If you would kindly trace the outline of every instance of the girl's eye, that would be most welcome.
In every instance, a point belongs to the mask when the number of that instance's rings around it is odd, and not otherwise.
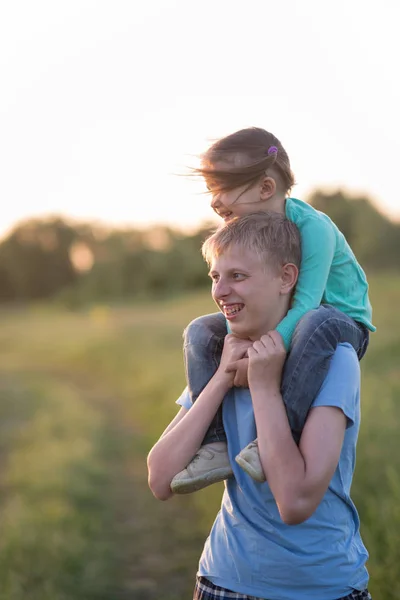
[[[244,274],[240,273],[234,273],[233,275],[234,279],[239,280],[244,278],[245,277]]]
[[[210,277],[212,281],[212,283],[217,283],[219,277],[217,276],[219,275],[210,275]]]

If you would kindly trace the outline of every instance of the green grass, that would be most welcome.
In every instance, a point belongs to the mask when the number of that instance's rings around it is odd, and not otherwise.
[[[2,597],[12,600],[27,597],[33,600],[57,598],[107,598],[106,593],[115,578],[114,571],[117,567],[108,540],[111,535],[111,523],[108,508],[109,497],[107,490],[112,482],[112,474],[103,455],[103,436],[112,435],[103,416],[89,405],[83,405],[77,391],[67,384],[49,379],[39,381],[31,376],[23,381],[10,379],[1,389],[2,423],[7,426],[7,439],[3,445],[1,530],[0,547],[0,586]]]
[[[163,302],[119,307],[96,306],[72,313],[53,306],[38,306],[27,309],[0,310],[0,526],[0,600],[142,599],[182,600],[191,597],[199,553],[220,504],[221,485],[196,494],[159,504],[147,489],[145,460],[147,452],[178,409],[174,402],[185,384],[182,363],[182,330],[193,317],[215,309],[207,293]],[[384,275],[370,279],[375,320],[378,330],[362,363],[362,418],[353,495],[361,516],[362,533],[370,553],[371,591],[375,599],[399,600],[398,581],[400,514],[400,457],[398,451],[400,419],[400,312],[400,278]]]

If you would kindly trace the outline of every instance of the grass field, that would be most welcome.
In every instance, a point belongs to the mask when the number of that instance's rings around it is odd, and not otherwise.
[[[207,293],[149,305],[113,307],[97,306],[71,313],[52,305],[0,311],[0,527],[0,600],[128,600],[185,600],[191,597],[196,567],[202,545],[220,503],[221,486],[165,503],[156,502],[147,488],[145,458],[149,449],[177,410],[174,402],[184,386],[181,346],[182,329],[193,317],[215,309]],[[378,332],[373,335],[369,351],[362,362],[362,420],[353,495],[361,516],[362,533],[370,553],[371,591],[375,600],[400,600],[398,577],[400,558],[400,463],[399,442],[400,412],[400,279],[387,276],[371,278],[371,293]]]

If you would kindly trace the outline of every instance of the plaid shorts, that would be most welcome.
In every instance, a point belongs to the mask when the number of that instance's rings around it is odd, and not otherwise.
[[[204,577],[198,577],[196,583],[193,598],[193,600],[219,600],[223,599],[236,600],[268,600],[258,598],[258,597],[246,595],[228,590],[214,584]],[[372,600],[368,590],[359,591],[354,590],[351,594],[337,600]]]

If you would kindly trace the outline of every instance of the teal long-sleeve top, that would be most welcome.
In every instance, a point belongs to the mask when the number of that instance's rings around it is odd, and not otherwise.
[[[286,349],[289,349],[293,334],[299,320],[309,311],[323,303],[332,305],[357,321],[363,324],[371,331],[377,330],[372,323],[372,310],[368,295],[368,283],[364,272],[344,236],[328,216],[302,201],[294,198],[287,198],[285,208],[286,217],[297,225],[301,235],[302,257],[299,274],[292,305],[286,316],[278,325],[276,329],[282,335]]]

